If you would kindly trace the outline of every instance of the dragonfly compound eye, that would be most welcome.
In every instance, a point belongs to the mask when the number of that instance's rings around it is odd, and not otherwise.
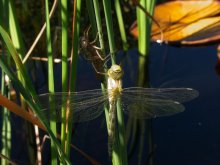
[[[118,73],[121,72],[122,72],[121,66],[117,65],[112,65],[110,69],[114,72]]]
[[[88,46],[88,42],[85,37],[83,37],[80,39],[80,43],[83,48],[86,48]]]

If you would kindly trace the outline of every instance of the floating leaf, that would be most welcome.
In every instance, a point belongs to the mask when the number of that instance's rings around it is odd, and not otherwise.
[[[155,20],[159,23],[162,30],[163,30],[164,40],[169,42],[180,41],[184,40],[187,41],[195,41],[202,40],[213,37],[220,34],[220,16],[218,16],[220,13],[220,2],[216,1],[174,1],[170,2],[164,3],[155,7],[154,16]],[[157,25],[153,23],[152,26],[152,40],[156,41],[161,38],[160,34],[160,30]],[[131,34],[138,38],[137,30],[136,26],[131,28]]]

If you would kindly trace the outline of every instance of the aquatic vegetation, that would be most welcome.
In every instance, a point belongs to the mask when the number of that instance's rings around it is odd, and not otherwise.
[[[0,61],[1,69],[9,78],[19,95],[22,107],[19,106],[0,95],[0,104],[7,108],[12,112],[22,117],[45,131],[49,134],[51,141],[51,164],[71,164],[70,157],[72,133],[72,126],[77,122],[83,122],[93,120],[105,112],[106,121],[106,125],[108,136],[109,155],[112,159],[112,164],[117,165],[124,165],[128,164],[127,146],[125,130],[124,113],[130,118],[139,119],[151,119],[157,117],[167,116],[181,112],[184,110],[183,102],[188,101],[198,96],[198,92],[190,88],[167,88],[161,89],[153,88],[149,88],[148,69],[147,69],[150,44],[151,22],[157,23],[157,20],[152,15],[156,1],[148,0],[133,1],[133,14],[137,11],[137,15],[135,15],[126,20],[123,14],[123,4],[120,0],[99,2],[98,0],[90,1],[80,1],[74,0],[72,5],[68,5],[69,1],[65,0],[58,1],[54,0],[51,11],[49,13],[50,2],[47,0],[41,6],[45,9],[43,13],[45,17],[45,23],[31,45],[30,39],[23,41],[22,35],[29,32],[20,29],[14,5],[12,1],[0,1],[1,10],[5,6],[11,6],[8,9],[11,14],[7,16],[6,12],[2,12],[0,16],[0,29],[0,33],[2,37],[2,52],[5,53]],[[138,40],[139,65],[138,72],[138,87],[122,88],[122,80],[123,70],[117,63],[115,55],[118,49],[129,50],[125,22],[130,21],[137,16],[138,22],[138,31],[140,36]],[[82,51],[84,57],[90,61],[101,83],[101,89],[97,89],[79,92],[75,92],[78,50]],[[55,26],[61,26],[61,41],[59,46],[61,50],[60,60],[62,65],[60,81],[62,85],[62,92],[55,92],[56,85],[54,75],[54,51],[52,46],[53,32]],[[45,72],[47,76],[48,93],[39,96],[32,80],[36,80],[37,71],[32,75],[33,59],[46,59],[47,65]],[[41,157],[37,157],[33,154],[30,154],[30,164],[37,162],[41,163]],[[36,57],[40,54],[36,47],[38,42],[46,57]],[[111,63],[110,68],[107,72],[105,64],[108,59]],[[46,32],[45,37],[43,42],[39,40],[46,28]],[[93,41],[90,40],[90,29],[93,29]],[[26,54],[25,44],[31,47]],[[83,24],[90,25],[85,29],[80,28]],[[37,150],[33,146],[29,146],[30,151]],[[113,17],[117,14],[117,25]],[[57,123],[61,123],[61,128],[57,127]],[[82,5],[86,4],[86,12]],[[35,34],[30,32],[30,36],[35,36]],[[36,142],[37,148],[41,144]],[[132,44],[136,44],[132,38]],[[12,90],[9,85],[8,91]],[[37,130],[34,135],[38,136]],[[29,23],[25,23],[21,26],[27,25]],[[85,155],[83,151],[79,153]],[[57,4],[61,7],[56,8]],[[69,16],[71,11],[72,18]],[[15,65],[17,69],[13,70]],[[2,80],[4,85],[4,76]],[[29,13],[33,14],[30,9]],[[71,22],[73,26],[69,26]],[[119,25],[119,29],[115,26]],[[11,156],[5,155],[7,158]],[[115,9],[111,7],[114,5]],[[160,35],[162,39],[161,31]]]

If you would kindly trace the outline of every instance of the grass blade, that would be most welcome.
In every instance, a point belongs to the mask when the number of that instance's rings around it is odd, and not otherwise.
[[[38,103],[37,95],[33,95],[30,90],[32,85],[27,83],[29,88],[27,89],[25,89],[21,82],[18,79],[15,74],[11,71],[9,66],[3,61],[5,60],[0,60],[0,66],[5,73],[7,74],[14,85],[22,95],[30,107],[34,112],[45,127],[47,130],[52,140],[56,146],[60,158],[62,162],[66,162],[66,164],[70,164],[70,162],[64,153],[59,144],[59,143],[50,128],[47,120],[42,114],[40,111],[41,111],[41,109]],[[5,42],[9,52],[14,54],[13,55],[16,57],[17,57],[16,51],[11,42],[9,37],[5,31],[3,30],[1,26],[0,27],[0,32]],[[20,59],[18,57],[18,64],[20,65],[21,69],[24,69],[24,67],[22,64]],[[22,73],[27,74],[25,69]],[[29,78],[28,76],[25,77]]]
[[[48,84],[49,92],[53,93],[54,91],[54,80],[53,63],[52,49],[51,34],[50,24],[49,11],[49,7],[48,0],[45,0],[45,8],[46,26],[46,40],[47,48],[48,66]],[[51,145],[51,164],[57,165],[57,154],[56,150],[55,145],[52,140]],[[56,134],[56,121],[50,120],[50,127],[53,133]],[[52,115],[55,106],[52,102],[50,105],[50,112]]]
[[[61,29],[62,37],[62,92],[67,92],[68,88],[68,26],[67,28],[68,22],[67,24],[68,19],[67,2],[67,0],[61,0],[61,8],[60,6],[61,12],[61,19],[62,31]],[[61,130],[61,145],[64,150],[65,153],[66,151],[66,141],[67,137],[66,126],[66,122],[67,118],[66,113],[66,109],[62,108],[61,107],[62,114],[61,114],[63,121],[62,119]]]

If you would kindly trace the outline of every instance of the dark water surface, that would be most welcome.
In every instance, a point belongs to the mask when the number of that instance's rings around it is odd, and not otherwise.
[[[185,112],[166,118],[159,118],[154,121],[155,144],[157,144],[156,157],[156,164],[161,165],[166,164],[191,165],[195,164],[206,165],[220,165],[220,150],[219,152],[220,144],[219,140],[220,138],[220,131],[219,127],[220,125],[219,114],[220,106],[219,102],[220,96],[220,76],[216,75],[215,66],[217,62],[217,53],[216,46],[199,48],[173,48],[171,47],[167,48],[166,56],[162,57],[165,48],[154,46],[153,45],[151,53],[151,71],[152,85],[159,86],[164,83],[163,87],[190,87],[198,90],[200,94],[198,98],[185,104],[186,109]]]
[[[150,51],[150,78],[152,87],[186,87],[193,88],[199,91],[200,94],[198,98],[184,104],[186,109],[183,113],[168,117],[157,118],[153,120],[153,128],[155,148],[156,165],[193,165],[197,164],[204,165],[216,165],[220,164],[220,128],[220,111],[220,76],[216,75],[215,66],[217,62],[217,55],[216,46],[193,48],[179,48],[169,47],[165,45],[161,46],[157,44],[153,44]],[[134,80],[136,75],[137,59],[136,50],[132,50],[124,63],[124,69],[125,73],[124,78],[124,87],[134,86]],[[85,66],[91,69],[80,74],[78,81],[78,89],[80,90],[93,89],[94,87],[99,88],[99,84],[96,84],[95,76],[90,80],[92,72],[91,65],[87,62],[81,60],[82,64],[78,66],[79,70],[83,70]],[[93,151],[88,151],[98,160],[103,164],[108,164],[106,159],[107,157],[105,141],[100,145],[99,140],[107,136],[105,129],[105,124],[102,123],[102,133],[95,137],[91,137],[97,150]],[[137,164],[137,153],[138,149],[137,149],[134,157],[130,158],[130,164]],[[143,156],[143,164],[146,164],[147,154],[147,144],[144,145],[145,150]],[[94,133],[87,135],[87,138],[94,135]],[[103,152],[99,152],[103,149]],[[92,127],[89,131],[93,129]]]

